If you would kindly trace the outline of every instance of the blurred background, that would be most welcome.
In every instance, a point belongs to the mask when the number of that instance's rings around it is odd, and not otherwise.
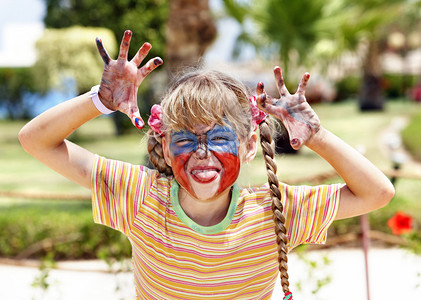
[[[121,37],[126,29],[133,30],[130,58],[146,40],[154,46],[146,59],[161,56],[165,64],[149,75],[140,88],[138,102],[142,116],[147,120],[151,105],[159,102],[168,84],[184,70],[198,65],[224,71],[243,81],[253,93],[257,82],[263,81],[269,94],[278,96],[272,73],[273,66],[281,65],[289,91],[294,92],[303,73],[310,72],[311,76],[306,95],[325,127],[359,150],[390,177],[396,188],[396,196],[389,205],[366,216],[334,222],[325,246],[304,246],[292,252],[290,266],[292,290],[304,299],[367,299],[418,298],[421,293],[421,72],[421,0],[315,0],[311,1],[261,0],[0,0],[0,229],[0,299],[133,299],[133,285],[130,270],[130,243],[118,232],[93,223],[89,191],[54,173],[23,151],[17,139],[17,133],[27,121],[50,107],[86,91],[100,82],[103,64],[95,46],[95,37],[100,36],[111,57],[116,58]],[[110,116],[101,116],[76,131],[70,139],[95,153],[136,164],[148,164],[144,130],[136,130],[126,116],[116,112]],[[322,184],[342,181],[329,165],[308,149],[292,151],[287,136],[281,134],[276,141],[279,179],[289,184]],[[263,159],[260,153],[254,161],[243,168],[238,181],[243,186],[261,185],[267,180]],[[399,287],[392,290],[385,288],[393,285]]]

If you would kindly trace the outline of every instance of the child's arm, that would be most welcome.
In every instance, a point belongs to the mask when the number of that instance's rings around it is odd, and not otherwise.
[[[305,96],[305,90],[309,78],[309,74],[304,75],[295,94],[291,95],[286,89],[280,68],[276,67],[274,71],[276,83],[281,97],[280,99],[274,99],[267,95],[263,88],[263,84],[259,83],[257,88],[258,98],[258,103],[261,109],[281,120],[288,131],[293,149],[298,149],[304,144],[317,153],[335,168],[346,184],[341,191],[340,203],[336,219],[340,219],[360,215],[384,206],[394,197],[394,190],[393,186],[386,176],[361,154],[336,136],[321,126],[318,117],[307,102]]]
[[[29,153],[49,167],[73,181],[87,188],[91,188],[91,173],[94,161],[94,154],[65,139],[71,134],[71,133],[85,123],[101,114],[91,100],[89,93],[86,93],[56,106],[39,115],[23,127],[19,133],[19,139],[24,149]],[[105,64],[99,91],[100,100],[108,109],[121,111],[130,117],[137,127],[143,126],[137,105],[137,91],[140,84],[147,75],[163,62],[160,58],[151,59],[143,67],[137,68],[152,47],[146,42],[131,61],[127,61],[127,56],[131,35],[131,31],[126,31],[120,47],[120,52],[117,60],[111,60],[103,47],[101,40],[97,39],[97,46]]]
[[[46,165],[69,179],[85,187],[90,188],[90,180],[94,157],[94,154],[64,139],[68,136],[76,129],[86,122],[101,114],[94,106],[88,93],[60,104],[48,110],[35,118],[23,127],[19,133],[19,139],[24,150],[32,155]]]

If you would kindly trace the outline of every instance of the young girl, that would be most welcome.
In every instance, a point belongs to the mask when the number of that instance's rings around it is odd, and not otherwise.
[[[111,60],[98,38],[98,49],[105,63],[101,84],[90,92],[53,107],[28,123],[18,135],[24,149],[45,164],[75,182],[92,190],[94,221],[124,232],[132,244],[136,294],[138,299],[270,299],[279,268],[285,299],[292,299],[288,281],[287,266],[287,252],[301,243],[324,243],[329,225],[335,220],[360,215],[386,205],[394,195],[393,187],[387,178],[371,163],[351,147],[322,127],[318,118],[305,99],[305,90],[310,75],[304,75],[295,94],[289,94],[278,66],[273,70],[281,98],[276,100],[266,94],[262,82],[257,85],[257,99],[250,97],[242,83],[222,73],[214,71],[198,71],[184,75],[171,87],[159,106],[154,106],[149,121],[150,127],[148,145],[151,159],[157,170],[100,157],[68,141],[66,137],[83,124],[101,114],[118,110],[128,115],[136,127],[144,126],[136,104],[137,90],[144,78],[163,62],[160,58],[151,59],[142,67],[138,68],[152,46],[146,42],[131,61],[126,60],[132,32],[126,31],[121,44],[118,60]],[[292,147],[298,149],[305,145],[317,153],[332,165],[346,183],[323,186],[290,186],[278,182],[269,122],[266,113],[280,119],[288,130]],[[258,189],[242,189],[235,183],[242,163],[250,162],[256,154],[257,144],[256,128],[258,123],[269,182]]]

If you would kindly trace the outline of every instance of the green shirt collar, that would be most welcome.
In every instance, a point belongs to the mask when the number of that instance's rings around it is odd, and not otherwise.
[[[215,234],[221,232],[227,228],[231,222],[235,213],[237,207],[240,189],[237,183],[234,184],[232,188],[232,193],[230,205],[227,213],[224,219],[219,223],[215,225],[211,226],[203,226],[198,224],[189,217],[187,215],[182,208],[179,202],[178,193],[179,195],[179,186],[178,182],[174,179],[172,184],[170,196],[172,205],[175,212],[181,221],[187,226],[195,231],[199,233],[206,234]]]

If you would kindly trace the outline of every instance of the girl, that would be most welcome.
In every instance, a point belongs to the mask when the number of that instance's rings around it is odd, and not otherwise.
[[[100,157],[66,140],[67,136],[84,123],[104,113],[119,110],[128,115],[137,128],[144,126],[136,104],[137,90],[144,78],[163,62],[160,58],[151,59],[142,67],[138,68],[152,46],[146,42],[131,61],[126,60],[132,32],[126,31],[121,44],[118,60],[111,60],[98,38],[97,45],[105,65],[100,87],[52,108],[29,122],[19,133],[19,139],[24,149],[42,162],[75,182],[92,190],[94,221],[121,231],[129,238],[132,248],[137,297],[143,299],[270,299],[279,268],[285,299],[293,299],[289,289],[287,269],[287,252],[301,243],[324,243],[329,225],[333,220],[360,215],[386,205],[394,195],[393,187],[387,178],[372,164],[355,150],[321,126],[318,117],[305,100],[305,90],[310,75],[304,75],[295,94],[291,94],[287,91],[279,66],[274,69],[275,78],[281,97],[275,100],[266,94],[262,82],[257,85],[257,99],[249,98],[243,85],[229,76],[213,71],[199,71],[184,75],[171,87],[159,106],[154,106],[151,114],[148,147],[150,158],[157,170]],[[292,147],[298,149],[305,145],[317,153],[332,165],[343,179],[345,184],[312,187],[304,186],[295,187],[278,183],[269,123],[266,113],[280,119],[288,130]],[[256,154],[257,138],[255,131],[258,123],[266,163],[269,183],[257,189],[242,189],[235,183],[242,163],[250,162]]]

